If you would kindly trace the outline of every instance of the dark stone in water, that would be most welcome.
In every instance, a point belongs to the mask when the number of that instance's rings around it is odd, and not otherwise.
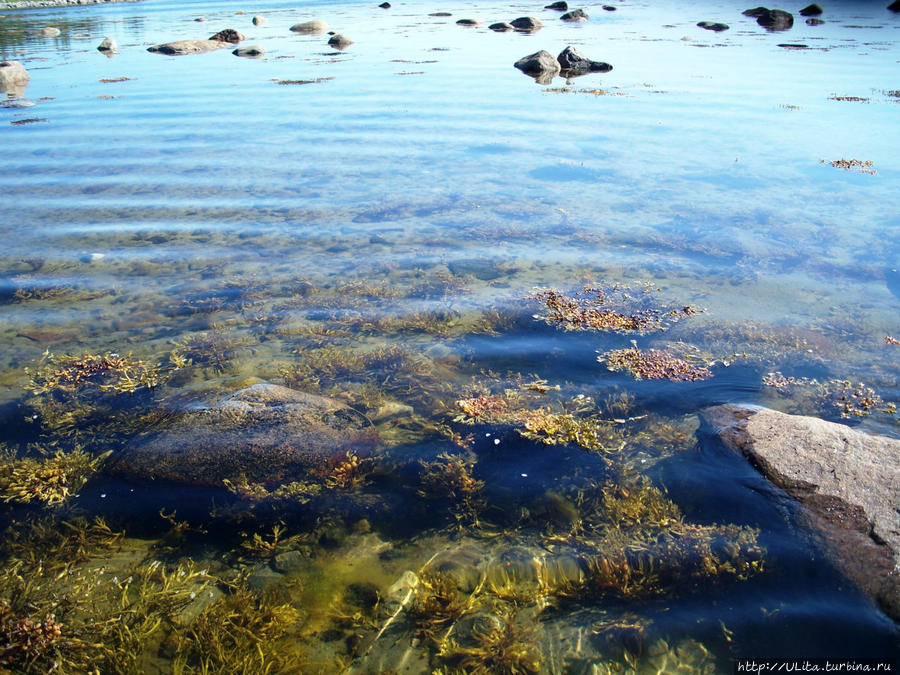
[[[781,10],[776,9],[772,10],[767,10],[766,13],[762,14],[757,17],[757,23],[771,31],[777,31],[786,30],[792,27],[794,22],[793,15],[788,12]]]
[[[224,29],[209,37],[209,40],[213,40],[222,42],[226,42],[236,44],[244,40],[245,36],[239,32],[233,29]]]
[[[324,469],[330,459],[351,450],[364,452],[372,449],[377,443],[377,433],[364,415],[335,400],[269,383],[260,383],[235,392],[210,407],[197,407],[176,412],[164,425],[135,439],[129,448],[115,456],[106,468],[108,473],[138,482],[163,481],[183,484],[221,486],[224,479],[234,480],[245,474],[252,482],[272,482],[303,478],[311,472]]]
[[[697,26],[705,29],[717,32],[728,30],[729,26],[725,24],[707,21],[702,21],[698,23],[697,22]]]
[[[386,9],[391,8],[391,4],[388,2],[384,2],[380,4],[379,7],[380,8]]]
[[[605,11],[615,11],[618,9],[614,6],[608,5],[603,5],[602,8]]]
[[[808,18],[805,23],[810,26],[815,26],[822,25],[826,22],[825,21],[819,18]]]
[[[821,15],[824,11],[820,5],[813,3],[802,9],[798,13],[802,16],[816,16]]]
[[[575,76],[591,72],[609,72],[614,68],[609,64],[604,62],[594,61],[590,59],[573,47],[568,46],[558,55],[557,60],[563,73],[566,77]]]
[[[496,32],[507,32],[515,29],[510,23],[504,22],[499,22],[490,25],[489,29]]]
[[[557,1],[559,2],[554,2],[544,7],[546,9],[561,11],[566,11],[568,8],[567,2],[563,1]]]
[[[534,77],[543,76],[547,76],[552,77],[558,74],[560,70],[560,66],[557,60],[548,52],[542,50],[524,57],[515,62],[514,66],[521,71]]]
[[[536,32],[542,27],[542,23],[538,19],[531,17],[521,17],[510,22],[514,29],[523,32]]]
[[[754,17],[759,17],[771,11],[768,8],[760,6],[752,9],[748,9],[742,12],[743,16]]]
[[[900,13],[900,0],[896,0],[890,5],[889,5],[887,9],[891,11]]]
[[[583,22],[588,20],[589,16],[581,9],[577,9],[566,13],[561,16],[561,20],[569,22]]]

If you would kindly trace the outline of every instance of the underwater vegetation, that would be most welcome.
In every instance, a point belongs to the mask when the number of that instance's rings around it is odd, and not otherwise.
[[[636,379],[664,379],[672,381],[686,381],[690,382],[707,379],[713,377],[713,373],[707,367],[695,365],[674,355],[666,350],[654,349],[642,351],[633,343],[632,347],[608,351],[599,355],[598,361],[606,363],[608,369],[612,371],[626,370]]]
[[[5,502],[17,502],[21,503],[38,502],[47,506],[56,506],[65,502],[81,488],[96,471],[106,454],[93,457],[79,448],[68,452],[58,449],[51,455],[18,458],[15,452],[0,444],[0,497]]]
[[[546,310],[544,314],[537,314],[533,317],[566,330],[593,330],[625,334],[634,333],[643,334],[665,330],[684,318],[698,314],[703,311],[691,306],[670,307],[653,303],[653,294],[660,291],[648,282],[637,287],[625,284],[606,284],[599,287],[586,286],[572,296],[553,289],[537,289],[527,298],[542,303]]]
[[[777,371],[765,374],[762,379],[762,384],[783,396],[788,396],[801,403],[806,402],[827,417],[836,410],[841,418],[859,418],[878,413],[889,416],[895,416],[897,410],[895,402],[887,402],[871,387],[861,382],[855,383],[849,380],[833,379],[822,383],[814,378],[786,376]]]

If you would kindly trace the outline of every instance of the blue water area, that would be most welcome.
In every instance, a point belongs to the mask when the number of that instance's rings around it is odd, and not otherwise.
[[[889,403],[899,398],[900,278],[897,240],[900,164],[900,17],[879,1],[824,1],[823,25],[808,25],[795,7],[793,28],[767,32],[734,0],[669,3],[627,0],[611,11],[585,4],[589,21],[569,24],[542,4],[406,1],[382,10],[374,1],[148,1],[0,12],[0,59],[21,61],[31,75],[28,86],[0,95],[0,444],[22,457],[82,447],[94,455],[123,452],[185,407],[201,408],[248,383],[268,380],[338,398],[374,419],[381,441],[373,457],[383,464],[357,492],[330,492],[273,516],[222,488],[124,480],[96,472],[71,500],[72,513],[106,517],[137,537],[160,539],[171,522],[155,514],[176,510],[209,536],[183,545],[185,557],[221,561],[250,538],[250,522],[268,529],[280,519],[306,537],[324,522],[342,522],[356,536],[369,527],[392,546],[374,583],[387,594],[388,578],[425,564],[435,536],[448,551],[471,535],[502,559],[508,547],[569,553],[554,537],[603,486],[648,482],[700,528],[729,524],[755,531],[766,560],[762,572],[719,580],[679,580],[653,595],[555,599],[534,620],[540,630],[580,631],[593,649],[539,672],[601,672],[598,654],[651,656],[653,639],[701,642],[720,672],[736,657],[894,658],[900,646],[896,624],[846,578],[801,523],[797,505],[698,423],[703,407],[737,401],[816,415],[900,438]],[[118,353],[159,367],[159,383],[66,421],[65,396],[35,392],[34,374],[54,358]],[[592,330],[549,319],[541,289],[575,298],[585,288],[628,289],[627,313],[661,308],[683,319],[647,330]],[[538,413],[611,420],[636,453],[621,463],[572,441],[550,444],[522,434]],[[632,347],[676,352],[715,376],[693,382],[645,379],[608,367],[611,352]],[[480,535],[457,493],[425,497],[424,476],[448,456],[463,458],[481,489]],[[614,67],[610,72],[535,81],[512,64],[539,49],[556,55],[568,45]],[[176,58],[146,51],[158,43],[207,37],[229,27],[266,50],[262,59],[237,58],[230,48]],[[882,403],[865,415],[842,418],[827,392],[846,379],[865,387]],[[529,410],[498,419],[460,421],[458,400],[502,396]],[[326,626],[312,617],[300,641],[350,664],[360,657],[349,641],[318,641]],[[316,18],[354,41],[345,51],[328,47],[328,35],[295,34],[289,27]],[[358,556],[335,535],[322,536],[310,565]],[[3,523],[71,514],[9,499]],[[541,19],[537,33],[492,32],[487,25],[527,14]],[[309,575],[303,604],[333,600],[312,592],[322,571]],[[764,382],[775,371],[802,383],[778,389]],[[118,41],[119,53],[108,57],[95,48],[105,36]],[[726,22],[726,32],[704,31],[699,21]],[[44,26],[60,27],[59,37],[39,37]]]

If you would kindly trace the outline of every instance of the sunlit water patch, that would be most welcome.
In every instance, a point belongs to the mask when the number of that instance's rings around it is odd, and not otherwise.
[[[897,46],[900,20],[879,2],[833,3],[818,24],[767,33],[733,1],[584,7],[591,20],[571,25],[542,7],[411,2],[385,9],[359,2],[234,4],[149,2],[0,13],[0,56],[25,64],[32,80],[0,106],[3,171],[0,177],[0,384],[5,535],[0,590],[5,662],[21,670],[88,672],[381,672],[407,665],[410,672],[598,672],[670,668],[719,673],[744,656],[893,657],[899,644],[895,624],[841,576],[803,527],[797,508],[699,424],[699,409],[722,402],[749,402],[849,423],[897,437],[899,326]],[[571,45],[614,70],[540,84],[511,66],[522,55]],[[229,49],[178,58],[148,52],[153,44],[206,37],[232,27],[267,50],[263,59],[236,58]],[[294,471],[280,460],[298,451],[295,429],[310,430],[298,401],[270,382],[334,407],[315,421],[321,453]],[[289,27],[316,18],[355,41],[343,52]],[[494,33],[487,25],[531,13],[544,23],[536,33]],[[231,445],[260,453],[243,470]],[[110,59],[95,49],[106,35],[120,44]],[[697,27],[704,20],[728,23],[721,33]],[[45,25],[61,28],[56,38],[35,36]]]

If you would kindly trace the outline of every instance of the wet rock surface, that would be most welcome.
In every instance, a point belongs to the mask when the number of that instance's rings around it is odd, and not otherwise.
[[[250,386],[225,397],[210,407],[195,407],[177,412],[160,427],[137,437],[128,449],[116,455],[106,468],[108,473],[138,482],[161,481],[185,484],[221,486],[224,479],[234,480],[245,474],[250,481],[267,482],[300,478],[327,466],[329,459],[349,451],[368,451],[377,443],[377,433],[365,416],[335,400],[266,383]]]
[[[354,43],[350,38],[336,32],[328,41],[328,45],[335,49],[342,50],[347,48]]]
[[[244,40],[245,36],[236,30],[228,28],[218,32],[211,36],[210,36],[209,40],[225,42],[236,44]]]
[[[826,548],[844,573],[875,598],[895,620],[900,619],[900,560],[900,440],[861,433],[846,426],[812,417],[792,415],[753,406],[721,405],[704,410],[703,418],[718,438],[728,447],[745,455],[763,475],[803,505],[812,515],[810,523],[824,535]]]
[[[799,15],[807,17],[812,16],[817,16],[821,15],[824,11],[820,5],[814,3],[805,7],[799,11]]]
[[[328,24],[323,21],[317,20],[312,20],[291,25],[290,31],[303,34],[322,34],[328,32],[329,28]]]
[[[118,52],[118,46],[116,41],[113,38],[107,37],[98,45],[97,49],[102,52],[106,52],[112,54]]]
[[[538,79],[539,82],[547,82],[560,73],[560,65],[556,58],[544,49],[522,58],[515,62],[514,66],[522,72]]]
[[[728,30],[729,26],[726,24],[708,21],[702,21],[697,23],[698,27],[717,32]]]
[[[185,55],[203,53],[214,51],[226,47],[231,46],[232,43],[215,40],[184,40],[161,44],[149,47],[147,51],[155,53],[160,53],[168,55]]]
[[[757,23],[771,31],[775,31],[786,30],[792,27],[794,22],[793,15],[783,10],[776,9],[772,10],[767,10],[763,13],[757,14]]]
[[[567,12],[560,17],[561,20],[569,22],[583,22],[589,19],[588,15],[581,9],[578,9]]]
[[[543,25],[541,21],[533,17],[520,17],[509,23],[515,30],[523,32],[535,32],[541,29]]]
[[[259,45],[251,45],[249,46],[235,49],[231,52],[236,56],[247,58],[262,58],[265,54],[265,49]]]
[[[4,93],[10,91],[26,86],[30,80],[30,75],[22,64],[18,61],[0,61],[0,93]]]
[[[610,64],[590,59],[573,47],[567,46],[557,57],[557,61],[563,74],[567,76],[584,74],[590,72],[610,72],[613,68]]]

